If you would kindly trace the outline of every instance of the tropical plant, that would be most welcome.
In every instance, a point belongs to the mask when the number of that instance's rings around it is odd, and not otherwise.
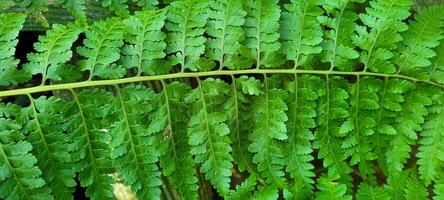
[[[428,6],[414,12],[412,0],[241,0],[185,0],[169,1],[105,0],[101,4],[119,15],[91,22],[85,12],[85,0],[57,0],[59,4],[70,11],[78,20],[64,24],[52,24],[45,34],[39,36],[32,52],[27,52],[27,59],[17,57],[19,36],[27,18],[38,11],[43,17],[48,3],[44,0],[6,0],[0,5],[0,65],[0,199],[74,199],[73,193],[84,187],[86,196],[92,199],[113,199],[113,185],[120,183],[126,186],[140,199],[207,199],[218,196],[227,199],[379,199],[444,199],[444,6]],[[25,7],[26,14],[12,12],[11,7]]]

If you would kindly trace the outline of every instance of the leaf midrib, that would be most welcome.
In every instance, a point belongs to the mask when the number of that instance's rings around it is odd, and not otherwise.
[[[181,72],[177,73],[147,76],[132,77],[112,80],[98,80],[69,83],[50,85],[38,86],[27,88],[16,89],[12,90],[0,91],[0,98],[2,97],[22,95],[49,91],[71,89],[97,86],[112,85],[130,83],[135,83],[143,81],[161,80],[183,78],[199,77],[225,75],[254,74],[307,74],[330,75],[368,76],[372,76],[403,79],[415,82],[425,83],[431,85],[444,89],[444,85],[432,81],[422,80],[412,77],[399,74],[390,74],[376,73],[364,71],[354,72],[333,71],[327,70],[314,70],[292,69],[248,69],[246,70],[223,70],[200,72]]]

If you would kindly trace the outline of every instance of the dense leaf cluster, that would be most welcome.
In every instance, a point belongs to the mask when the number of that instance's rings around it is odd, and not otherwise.
[[[0,13],[0,101],[0,199],[72,199],[76,185],[86,188],[86,195],[92,199],[112,199],[113,183],[120,182],[129,187],[139,199],[195,199],[204,198],[206,180],[222,198],[231,199],[387,199],[444,199],[444,84],[444,6],[426,7],[411,16],[411,0],[242,0],[179,0],[154,8],[158,1],[131,1],[146,8],[132,13],[124,0],[108,0],[101,3],[120,15],[88,24],[84,19],[84,1],[58,0],[61,4],[77,15],[80,20],[66,24],[54,24],[34,45],[34,51],[27,55],[27,61],[14,58],[19,33],[26,19],[23,13]],[[41,0],[5,1],[7,6],[17,3],[32,5],[46,2]]]

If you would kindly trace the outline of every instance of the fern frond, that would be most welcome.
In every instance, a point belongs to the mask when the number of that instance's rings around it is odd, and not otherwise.
[[[266,186],[262,186],[258,187],[258,188],[256,192],[255,191],[251,199],[254,200],[271,200],[278,199],[279,197],[279,190],[274,186],[270,186],[264,187]]]
[[[255,62],[257,69],[264,67],[275,67],[276,64],[273,59],[276,55],[275,55],[281,46],[278,40],[280,36],[278,32],[279,27],[280,9],[278,4],[278,0],[247,0],[243,2],[244,4],[244,9],[246,10],[247,14],[245,18],[244,29],[245,37],[244,44],[246,48],[243,53],[244,56]]]
[[[412,89],[413,85],[409,82],[404,80],[394,79],[389,79],[385,78],[383,85],[379,91],[379,108],[377,111],[376,125],[374,129],[375,131],[373,136],[374,140],[370,141],[373,143],[375,153],[378,155],[378,162],[382,167],[383,169],[387,169],[385,157],[385,153],[391,142],[393,138],[398,134],[398,130],[396,128],[396,118],[403,110],[402,104],[405,100],[405,95]]]
[[[361,171],[363,170],[368,170],[362,167],[371,165],[370,161],[376,159],[377,157],[373,151],[372,136],[374,133],[374,128],[377,126],[376,121],[378,116],[376,111],[379,109],[379,100],[378,93],[382,84],[380,80],[370,77],[363,77],[357,76],[356,83],[353,84],[351,90],[349,115],[347,119],[340,128],[340,135],[347,135],[341,146],[343,148],[345,148],[345,155],[352,158],[350,160],[350,165],[360,164],[361,174],[363,176],[367,176],[368,174],[373,172],[373,169],[368,169],[369,171]]]
[[[31,104],[29,107],[22,109],[22,117],[28,121],[25,128],[26,139],[33,147],[32,153],[35,155],[38,161],[37,165],[43,172],[42,176],[48,186],[52,189],[52,193],[56,199],[73,199],[73,194],[76,184],[74,177],[76,176],[70,156],[70,149],[65,147],[69,146],[68,137],[64,132],[63,127],[63,116],[60,112],[60,109],[64,107],[65,102],[55,97],[45,98],[47,97],[41,97],[37,99],[30,98]]]
[[[219,79],[209,78],[202,82],[198,77],[198,87],[189,93],[185,99],[186,102],[191,104],[190,113],[191,117],[188,124],[189,143],[191,146],[191,154],[195,155],[195,162],[202,165],[200,169],[204,174],[206,178],[213,184],[218,191],[223,195],[228,192],[230,180],[232,163],[233,159],[230,153],[232,149],[230,145],[230,140],[228,136],[230,132],[228,125],[226,123],[227,117],[222,107],[231,89],[226,83]]]
[[[148,132],[149,122],[148,117],[154,109],[152,105],[155,93],[151,90],[141,86],[130,86],[122,88],[116,87],[117,98],[114,102],[113,111],[114,119],[117,119],[110,131],[112,137],[111,150],[112,148],[111,157],[114,161],[118,177],[122,179],[124,184],[130,186],[133,192],[135,192],[140,199],[158,199],[160,195],[160,187],[161,183],[159,170],[156,163],[158,160],[159,153],[157,148],[155,148],[155,138],[152,133]]]
[[[257,174],[256,166],[253,163],[253,154],[247,150],[249,145],[249,136],[248,132],[253,128],[252,117],[249,113],[249,105],[251,102],[253,97],[261,94],[262,92],[263,84],[258,80],[252,77],[242,76],[236,79],[232,76],[233,81],[232,97],[228,99],[223,107],[227,110],[227,114],[229,118],[230,137],[233,142],[232,146],[233,150],[232,154],[238,170],[241,172],[247,171],[251,174]]]
[[[251,175],[239,185],[236,186],[236,190],[231,190],[225,198],[225,199],[230,200],[241,200],[248,199],[252,197],[252,193],[254,190],[256,186],[256,181],[257,177],[253,175]]]
[[[343,78],[336,76],[331,77],[327,75],[324,82],[325,87],[320,92],[319,103],[317,113],[318,113],[317,118],[318,128],[315,133],[315,139],[313,145],[314,148],[319,149],[318,158],[323,159],[323,166],[327,168],[330,176],[337,174],[342,174],[340,175],[348,174],[351,170],[345,162],[346,156],[344,151],[341,147],[342,139],[340,138],[346,136],[341,134],[340,128],[344,126],[343,122],[349,115],[348,111],[349,109],[346,100],[349,99],[348,89],[348,85]],[[344,175],[341,179],[346,177]]]
[[[418,169],[420,177],[427,186],[438,177],[439,173],[443,169],[444,157],[444,115],[443,94],[439,93],[434,95],[432,99],[433,103],[428,109],[429,113],[423,126],[423,130],[420,135],[421,137],[418,143],[420,144],[417,155],[415,156],[419,158],[417,164],[419,165]]]
[[[250,136],[251,143],[248,148],[250,152],[254,153],[253,162],[257,164],[258,170],[266,180],[268,184],[274,184],[280,187],[285,181],[283,169],[286,163],[284,155],[284,150],[280,147],[284,145],[284,141],[288,139],[287,132],[286,123],[288,119],[286,112],[288,108],[284,101],[287,97],[287,93],[283,90],[278,88],[273,88],[271,85],[274,79],[267,78],[267,75],[264,75],[264,84],[263,95],[255,96],[251,105],[251,111],[253,114],[253,119],[255,123]]]
[[[365,183],[361,183],[359,186],[359,189],[357,195],[357,199],[362,200],[389,200],[392,198],[391,197],[387,191],[383,188],[382,187],[374,186]]]
[[[420,181],[417,173],[415,170],[415,169],[410,172],[410,176],[407,182],[406,183],[404,190],[404,196],[406,200],[419,200],[428,199],[428,194],[429,196],[427,189],[424,184]]]
[[[402,200],[405,199],[404,196],[404,190],[409,179],[409,171],[400,171],[402,172],[397,172],[390,174],[387,178],[387,182],[386,189],[390,195],[392,200],[398,199]]]
[[[110,92],[96,89],[83,90],[78,93],[71,90],[73,100],[66,103],[65,118],[67,121],[64,128],[69,134],[69,141],[71,144],[72,158],[75,163],[75,169],[78,174],[78,178],[82,187],[86,187],[86,196],[92,199],[107,199],[112,198],[112,185],[113,181],[110,175],[114,171],[111,164],[110,151],[111,136],[110,132],[111,128],[110,109],[112,108],[113,96]]]
[[[286,170],[290,175],[294,182],[289,186],[289,194],[287,194],[287,198],[293,198],[298,199],[309,198],[312,194],[314,180],[312,179],[315,175],[313,171],[314,167],[310,162],[314,159],[311,154],[313,150],[311,143],[314,138],[313,134],[311,130],[316,127],[315,116],[316,118],[316,110],[319,88],[322,84],[322,80],[318,77],[314,76],[301,76],[295,75],[294,80],[285,83],[285,88],[289,93],[288,103],[289,107],[288,112],[289,119],[287,123],[288,141],[285,148],[286,159]]]
[[[322,30],[319,23],[316,18],[322,15],[324,11],[318,6],[323,2],[315,0],[291,0],[291,4],[284,4],[285,12],[282,13],[282,24],[280,33],[283,40],[281,49],[288,59],[294,61],[294,68],[306,65],[307,61],[311,55],[319,53],[323,50],[322,49],[319,44],[322,42],[323,38]]]
[[[317,188],[321,191],[316,194],[316,200],[351,200],[353,196],[347,195],[347,189],[346,185],[339,182],[337,182],[340,176],[336,176],[330,177],[324,175],[319,178],[318,181]]]
[[[235,0],[213,0],[209,3],[208,20],[206,31],[210,38],[206,41],[206,46],[208,49],[208,56],[219,63],[219,70],[226,66],[228,69],[236,69],[245,68],[237,55],[240,53],[241,43],[244,37],[244,34],[241,26],[244,24],[246,12],[242,8],[242,2]]]
[[[132,2],[137,2],[137,5],[141,7],[149,9],[154,8],[159,4],[159,1],[157,0],[132,0]]]
[[[394,58],[394,62],[398,67],[397,73],[419,78],[420,79],[429,80],[429,75],[425,67],[431,66],[430,58],[436,55],[432,50],[439,45],[439,41],[443,39],[444,36],[442,28],[444,24],[444,6],[434,6],[421,9],[415,17],[415,21],[411,22],[407,31],[402,34],[403,39],[398,49],[398,55]]]
[[[156,113],[153,120],[161,121],[162,123],[166,120],[167,124],[160,139],[160,149],[162,154],[160,158],[160,165],[163,170],[163,174],[169,178],[178,190],[183,199],[197,199],[197,189],[198,189],[196,173],[192,156],[190,152],[191,147],[188,143],[189,139],[186,132],[188,119],[187,116],[188,105],[184,101],[185,95],[190,91],[190,87],[184,84],[177,82],[167,84],[163,81],[162,83],[163,87],[162,97],[164,98],[158,113]]]
[[[434,186],[433,191],[435,195],[433,198],[433,200],[443,200],[444,198],[444,180],[442,174],[439,174],[436,183]]]
[[[394,173],[403,169],[411,151],[410,145],[414,144],[418,138],[417,132],[422,130],[422,124],[425,120],[424,117],[429,113],[426,107],[432,104],[431,100],[427,94],[427,90],[423,85],[419,85],[416,89],[406,94],[405,101],[402,107],[403,112],[398,115],[396,119],[396,123],[395,128],[397,130],[397,134],[391,139],[390,146],[386,152],[386,157],[388,165],[388,170],[390,173]]]
[[[441,40],[439,45],[434,49],[434,51],[436,54],[432,61],[432,65],[429,68],[430,79],[437,82],[438,83],[443,84],[444,82],[444,40]]]
[[[373,72],[388,73],[396,73],[396,68],[390,60],[393,56],[393,52],[391,52],[397,48],[397,43],[402,40],[400,33],[407,30],[408,26],[402,21],[410,15],[409,10],[412,4],[412,0],[374,0],[370,2],[370,7],[366,8],[366,14],[360,14],[359,17],[365,26],[358,26],[356,29],[357,35],[353,39],[354,43],[362,50],[360,57],[360,61],[364,64],[364,71],[369,70]]]
[[[142,73],[150,75],[167,73],[171,70],[170,66],[162,65],[161,61],[165,56],[164,50],[166,46],[164,41],[165,37],[164,33],[160,31],[164,25],[164,21],[166,17],[166,10],[147,10],[138,12],[135,15],[124,21],[126,26],[125,40],[129,43],[124,46],[122,50],[123,57],[121,58],[122,66],[128,69],[137,68],[137,74],[139,77]]]
[[[78,36],[82,31],[82,29],[79,24],[71,23],[67,25],[61,25],[57,24],[53,25],[52,29],[48,30],[45,36],[39,36],[39,42],[35,43],[34,47],[37,53],[30,53],[27,55],[29,63],[25,64],[24,68],[31,72],[32,75],[38,74],[42,74],[42,80],[41,84],[44,85],[49,78],[49,80],[60,81],[61,79],[58,70],[62,64],[70,60],[72,56],[71,45],[76,41]]]
[[[322,61],[330,63],[330,70],[337,69],[343,71],[354,71],[354,59],[358,58],[359,56],[358,52],[354,49],[354,45],[352,39],[355,35],[354,31],[357,27],[356,20],[358,19],[358,15],[354,12],[353,5],[354,2],[362,2],[365,0],[341,0],[337,1],[325,1],[322,6],[330,16],[318,16],[317,18],[320,24],[321,24],[331,29],[325,32],[325,38],[322,44],[323,53],[322,54]]]
[[[1,13],[0,16],[0,86],[6,86],[10,85],[24,82],[30,78],[29,73],[24,71],[18,70],[19,61],[13,57],[15,53],[15,48],[18,42],[17,38],[26,18],[26,15],[14,13]]]
[[[108,20],[95,22],[86,33],[86,38],[84,41],[85,46],[79,47],[77,49],[78,54],[86,58],[85,60],[81,60],[79,64],[82,71],[89,70],[89,76],[88,80],[92,80],[96,76],[105,79],[111,79],[123,77],[126,73],[126,69],[114,63],[120,58],[120,50],[119,48],[123,46],[123,24],[121,20],[117,18],[109,18]]]
[[[69,11],[75,16],[82,19],[86,18],[86,11],[85,13],[86,7],[86,0],[57,0],[57,3],[61,5],[61,6]]]
[[[45,185],[45,180],[41,177],[42,171],[37,166],[37,159],[30,153],[33,148],[31,144],[24,140],[25,136],[21,132],[22,125],[14,119],[18,116],[16,116],[20,111],[20,107],[10,104],[0,103],[0,184],[1,191],[0,194],[0,198],[5,199],[21,199],[40,200],[55,199],[51,194],[51,189]]]
[[[205,52],[205,43],[206,39],[203,35],[205,31],[204,27],[207,22],[208,15],[206,11],[208,7],[208,2],[203,0],[186,0],[182,1],[176,1],[170,4],[168,10],[166,28],[169,32],[166,39],[167,44],[166,53],[174,55],[170,58],[173,64],[180,64],[182,73],[186,69],[193,71],[206,71],[212,68],[212,63],[208,63],[205,59],[199,57]]]
[[[127,0],[102,0],[101,3],[103,7],[106,7],[115,12],[117,15],[125,17],[129,16],[129,11],[127,3]]]

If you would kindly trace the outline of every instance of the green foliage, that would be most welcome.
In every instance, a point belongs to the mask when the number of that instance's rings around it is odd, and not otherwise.
[[[322,47],[324,51],[322,55],[322,61],[330,63],[330,70],[334,70],[336,68],[342,71],[349,71],[355,68],[353,64],[354,60],[360,56],[354,48],[352,39],[355,35],[354,30],[357,26],[356,21],[358,19],[358,15],[354,11],[352,2],[363,2],[363,0],[341,0],[339,1],[325,1],[322,6],[330,16],[320,16],[317,18],[320,23],[330,29],[324,33],[326,38],[323,42]]]
[[[317,187],[320,191],[316,196],[316,200],[351,200],[352,196],[346,194],[347,190],[347,189],[346,185],[337,182],[339,176],[329,177],[324,176],[319,178],[318,182]]]
[[[42,97],[34,100],[31,96],[30,98],[31,104],[29,107],[22,109],[21,117],[28,121],[23,131],[25,132],[27,141],[33,146],[32,152],[38,160],[37,165],[43,172],[42,176],[48,186],[52,189],[52,193],[56,199],[72,199],[71,193],[73,193],[76,183],[74,180],[75,172],[72,166],[73,164],[69,154],[70,149],[65,147],[69,145],[67,135],[63,133],[63,114],[57,108],[63,107],[64,102],[60,99],[53,97],[48,98]]]
[[[284,5],[286,12],[282,12],[281,38],[283,39],[282,45],[282,49],[288,60],[294,61],[294,68],[305,65],[311,54],[319,54],[323,49],[318,45],[322,42],[323,38],[322,30],[319,23],[316,18],[323,14],[323,10],[318,6],[322,3],[321,1],[305,0],[291,0],[291,4]]]
[[[232,162],[233,159],[230,153],[232,151],[228,135],[230,131],[228,125],[226,124],[227,118],[226,114],[221,109],[227,95],[230,91],[230,87],[226,83],[219,79],[209,79],[202,81],[198,80],[198,87],[189,93],[185,98],[185,102],[191,104],[190,111],[190,117],[188,127],[189,144],[191,145],[191,154],[195,155],[194,162],[201,165],[200,171],[204,173],[206,177],[215,187],[221,194],[227,194],[230,181]]]
[[[30,199],[34,200],[53,199],[55,198],[51,195],[51,189],[45,185],[45,180],[41,178],[42,172],[36,164],[37,160],[30,152],[34,147],[28,142],[24,140],[25,136],[21,133],[22,125],[17,115],[21,111],[18,106],[11,104],[6,104],[1,103],[0,106],[0,158],[0,184],[1,190],[0,197],[3,199]]]
[[[432,61],[432,65],[430,66],[429,67],[430,79],[439,83],[444,83],[444,56],[443,58],[444,52],[444,42],[441,41],[440,43],[435,49],[436,56],[435,57]]]
[[[42,74],[42,84],[43,86],[47,80],[61,81],[60,73],[61,65],[65,63],[71,59],[72,55],[71,47],[74,42],[77,38],[80,33],[83,32],[81,27],[77,24],[73,24],[63,25],[55,24],[52,29],[48,30],[45,36],[39,36],[39,42],[34,44],[34,47],[37,53],[29,53],[27,56],[29,61],[24,67],[33,75],[38,74]]]
[[[180,64],[181,68],[181,71],[188,69],[192,71],[205,71],[212,68],[212,65],[199,57],[205,52],[205,46],[204,46],[206,39],[203,35],[205,31],[204,27],[207,21],[208,15],[205,11],[208,9],[208,2],[201,0],[187,0],[183,1],[174,1],[169,7],[169,11],[167,15],[166,29],[170,31],[166,38],[167,46],[166,51],[168,54],[172,54],[171,58],[173,64]]]
[[[71,93],[73,100],[69,102],[65,102],[66,106],[65,111],[66,116],[64,117],[67,121],[64,129],[70,132],[69,141],[72,145],[71,155],[75,164],[74,168],[78,174],[78,178],[82,187],[87,187],[86,195],[92,199],[106,199],[112,197],[112,187],[111,189],[112,178],[108,174],[114,171],[111,164],[111,153],[109,145],[112,139],[110,132],[111,125],[110,119],[106,120],[110,115],[109,109],[112,109],[113,96],[110,92],[102,90],[95,89],[93,90],[84,90],[78,93],[72,90]]]
[[[256,96],[253,100],[251,107],[255,123],[250,138],[252,142],[248,148],[250,152],[254,153],[253,162],[257,164],[257,168],[261,175],[266,178],[267,183],[282,185],[284,182],[284,173],[283,169],[285,164],[284,149],[280,148],[288,137],[285,122],[288,121],[288,117],[285,113],[288,109],[284,101],[287,96],[284,90],[277,88],[273,88],[271,81],[276,80],[274,79],[268,80],[265,74],[264,79],[264,87],[263,91],[264,95]]]
[[[216,197],[235,200],[252,199],[392,199],[396,200],[425,199],[443,199],[444,193],[444,112],[443,6],[428,7],[413,11],[409,0],[353,0],[299,1],[231,0],[215,1],[193,0],[174,1],[138,0],[109,0],[99,2],[120,16],[91,22],[86,12],[89,1],[58,0],[58,4],[70,11],[78,20],[63,25],[55,24],[38,38],[33,51],[25,52],[17,38],[28,15],[13,13],[0,13],[0,199],[73,199],[74,188],[83,187],[89,199],[112,199],[114,184],[123,184],[139,199],[206,199]],[[25,13],[45,15],[46,0],[27,1],[2,2],[1,7],[15,5],[28,8]]]
[[[86,11],[85,13],[86,5],[85,7],[86,0],[57,0],[57,3],[61,5],[61,6],[69,11],[75,16],[78,18],[85,18],[86,16]]]
[[[82,71],[89,70],[89,76],[88,80],[92,80],[94,76],[111,79],[123,77],[127,71],[115,63],[120,57],[120,49],[123,45],[123,29],[124,27],[122,21],[117,18],[111,18],[104,21],[95,22],[86,33],[86,38],[84,41],[85,46],[79,47],[77,49],[78,54],[86,58],[85,60],[81,60],[79,64]]]
[[[160,194],[160,189],[157,187],[161,185],[160,172],[156,163],[158,159],[159,152],[154,147],[155,138],[152,133],[146,131],[150,124],[148,118],[153,109],[152,103],[155,95],[153,91],[141,86],[129,86],[121,89],[116,85],[117,98],[113,103],[112,109],[115,121],[110,132],[112,136],[111,149],[111,157],[114,161],[115,167],[118,171],[117,176],[124,180],[125,185],[131,186],[132,191],[136,192],[138,197],[146,199],[156,199]]]
[[[408,26],[402,21],[410,15],[409,10],[412,4],[412,0],[374,0],[370,2],[370,7],[366,8],[367,13],[359,15],[360,20],[366,25],[356,27],[357,34],[353,39],[354,44],[363,50],[360,56],[360,60],[364,65],[364,71],[369,70],[373,72],[391,73],[395,73],[396,69],[394,65],[390,60],[393,56],[394,52],[391,52],[397,48],[397,43],[402,40],[400,33],[407,30]]]
[[[125,21],[126,29],[125,41],[129,43],[122,48],[122,54],[124,55],[121,59],[122,64],[125,68],[130,69],[134,67],[137,68],[137,74],[140,75],[143,73],[151,75],[165,73],[171,70],[167,65],[162,65],[161,61],[165,56],[164,50],[166,46],[164,40],[166,35],[160,31],[164,24],[166,10],[160,10],[156,11],[152,10],[138,12]]]
[[[245,0],[243,3],[247,14],[245,18],[244,29],[245,37],[244,44],[246,48],[244,55],[247,58],[255,62],[256,68],[258,69],[262,67],[271,67],[276,66],[275,59],[272,59],[276,56],[275,53],[280,49],[281,45],[278,41],[280,35],[278,32],[279,27],[280,9],[278,5],[278,0]]]
[[[243,63],[237,55],[240,51],[241,47],[241,42],[243,39],[244,34],[241,26],[244,24],[246,12],[242,8],[242,1],[228,0],[222,1],[214,0],[209,3],[210,10],[208,14],[208,22],[206,28],[207,33],[211,38],[207,40],[206,46],[209,50],[208,55],[211,59],[217,61],[221,70],[225,66],[231,69],[236,69],[243,68]]]
[[[359,190],[357,194],[357,199],[364,200],[390,200],[391,198],[387,191],[382,188],[377,186],[373,186],[366,184],[361,184],[359,188]]]
[[[174,185],[178,190],[183,199],[197,199],[197,191],[198,187],[197,183],[196,170],[194,167],[194,162],[190,151],[191,147],[188,143],[189,138],[186,132],[188,119],[187,118],[187,111],[189,107],[184,101],[185,96],[190,90],[189,86],[176,82],[167,85],[164,81],[162,81],[163,89],[162,95],[163,99],[158,100],[164,103],[159,104],[162,105],[158,112],[154,116],[154,118],[163,123],[167,122],[165,129],[158,129],[162,131],[160,141],[160,148],[161,152],[160,165],[162,167],[164,175],[170,178]]]
[[[421,138],[418,143],[421,145],[418,149],[418,153],[415,155],[419,158],[418,162],[420,179],[421,178],[427,186],[432,182],[430,181],[436,181],[443,166],[441,161],[444,161],[444,124],[442,123],[444,119],[444,113],[442,109],[443,98],[442,93],[437,94],[432,97],[433,104],[428,109],[430,114],[426,120],[423,126],[423,130],[421,133]]]
[[[421,79],[429,79],[428,73],[424,68],[431,65],[429,59],[436,55],[432,49],[438,46],[440,40],[444,38],[443,32],[441,28],[444,24],[444,6],[425,7],[419,14],[415,15],[415,21],[410,23],[409,30],[402,34],[403,39],[399,47],[398,54],[393,61],[398,65],[398,73],[404,74]]]
[[[26,72],[21,71],[17,68],[19,60],[14,58],[15,48],[18,42],[17,38],[20,30],[23,26],[26,16],[22,14],[16,14],[2,13],[0,16],[0,79],[0,86],[6,86],[14,84],[21,83],[29,79],[29,77]]]
[[[288,131],[288,143],[285,149],[286,151],[286,170],[290,175],[294,182],[290,185],[289,190],[288,198],[309,198],[312,194],[312,186],[314,182],[312,178],[316,175],[313,172],[314,167],[311,161],[315,158],[310,154],[314,151],[311,143],[314,139],[314,136],[311,130],[316,127],[315,116],[316,118],[316,101],[319,97],[319,91],[322,81],[319,77],[313,76],[300,76],[295,75],[295,80],[286,83],[285,88],[290,94],[287,103],[289,105],[288,114],[289,119],[287,123]]]

